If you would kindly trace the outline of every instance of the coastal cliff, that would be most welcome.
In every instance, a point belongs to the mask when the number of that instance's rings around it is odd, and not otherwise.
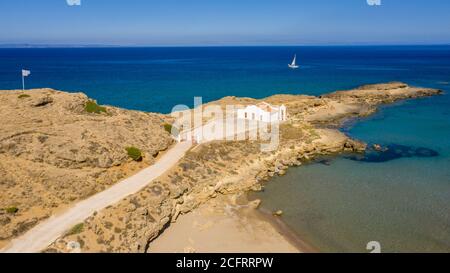
[[[35,225],[40,221],[76,202],[103,190],[118,181],[154,163],[158,155],[172,145],[172,139],[163,127],[166,118],[164,115],[126,110],[108,106],[102,107],[82,93],[68,93],[47,89],[38,89],[24,91],[0,91],[0,195],[0,245],[13,238],[18,236]],[[126,147],[135,147],[141,150],[142,161],[133,161],[126,152]]]
[[[252,190],[257,191],[262,189],[262,183],[276,175],[283,175],[289,166],[299,166],[319,156],[343,153],[363,153],[368,145],[359,141],[351,139],[337,129],[347,119],[366,116],[374,112],[379,105],[406,99],[430,96],[440,94],[440,90],[410,87],[402,82],[364,86],[350,91],[339,91],[319,97],[299,95],[275,95],[262,100],[274,104],[286,104],[290,119],[280,127],[281,140],[277,150],[270,152],[261,152],[259,141],[215,141],[197,146],[187,153],[178,164],[144,189],[120,202],[97,213],[81,224],[82,228],[61,238],[45,251],[67,251],[66,246],[69,241],[79,241],[83,251],[92,252],[106,251],[119,252],[147,252],[151,242],[182,215],[190,212],[221,195],[235,196],[231,200],[237,200],[239,195]],[[249,104],[261,101],[249,98],[227,97],[209,104],[228,105],[226,104]]]

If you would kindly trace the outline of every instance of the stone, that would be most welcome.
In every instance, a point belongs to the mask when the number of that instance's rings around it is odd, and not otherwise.
[[[127,207],[127,209],[125,209],[129,212],[132,212],[136,210],[136,205],[135,205],[132,203],[130,203]]]
[[[382,151],[383,150],[381,145],[377,144],[373,144],[373,146],[372,146],[375,151]]]
[[[283,212],[282,210],[278,210],[272,213],[274,214],[272,215],[277,216],[282,216]]]
[[[260,199],[256,199],[254,200],[249,202],[248,206],[253,209],[257,209],[260,205],[262,201]]]
[[[31,105],[34,107],[39,107],[44,106],[53,102],[53,98],[48,95],[41,95],[35,98],[34,96],[31,102]]]
[[[0,226],[5,225],[11,222],[10,216],[9,218],[7,215],[0,215]]]
[[[147,208],[142,207],[136,210],[136,211],[139,215],[146,216],[149,214]]]

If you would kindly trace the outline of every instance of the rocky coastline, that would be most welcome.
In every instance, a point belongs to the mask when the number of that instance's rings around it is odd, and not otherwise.
[[[75,203],[105,189],[119,181],[154,163],[160,154],[173,145],[173,140],[163,126],[167,120],[165,115],[126,110],[110,106],[100,106],[93,100],[82,93],[72,93],[62,92],[51,89],[35,89],[33,90],[10,90],[0,91],[0,167],[0,247],[10,240],[19,236],[46,218],[71,206]],[[131,146],[139,147],[142,160],[137,161],[130,158],[126,149]]]
[[[128,197],[116,204],[94,214],[47,248],[46,252],[68,252],[67,246],[70,241],[79,242],[82,252],[148,252],[153,241],[166,229],[175,223],[180,215],[186,215],[204,204],[223,196],[230,196],[229,204],[237,204],[240,196],[249,191],[261,190],[265,181],[276,175],[283,175],[289,167],[302,165],[320,156],[347,153],[364,153],[368,144],[350,138],[338,130],[344,121],[354,118],[367,116],[375,112],[378,106],[401,100],[431,96],[440,94],[441,90],[411,87],[403,83],[392,83],[363,86],[353,90],[335,92],[318,97],[299,95],[274,95],[263,100],[273,104],[286,104],[290,120],[280,126],[280,143],[277,150],[270,152],[261,152],[259,141],[215,141],[193,147],[177,165],[139,192]],[[262,100],[248,98],[227,97],[209,104],[225,105],[230,104],[251,104]],[[158,130],[162,130],[162,124],[170,117],[159,117]],[[163,151],[171,144],[167,143],[156,150]],[[253,201],[250,205],[254,208],[258,207],[258,201]],[[0,156],[4,156],[4,152],[0,149]]]

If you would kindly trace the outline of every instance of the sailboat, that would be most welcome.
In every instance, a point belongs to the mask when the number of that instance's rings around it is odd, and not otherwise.
[[[289,68],[294,69],[300,68],[299,67],[296,63],[296,55],[294,55],[294,58],[291,64],[288,64]]]

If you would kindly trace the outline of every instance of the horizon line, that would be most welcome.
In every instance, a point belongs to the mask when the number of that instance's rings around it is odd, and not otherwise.
[[[448,43],[388,43],[384,44],[370,43],[360,43],[338,44],[288,44],[284,45],[268,44],[227,44],[219,45],[221,44],[213,45],[209,44],[183,45],[176,45],[172,44],[162,45],[130,45],[122,44],[124,45],[104,44],[38,44],[16,43],[0,43],[0,49],[29,48],[151,48],[174,47],[360,47],[381,46],[379,47],[388,46],[450,46],[450,42]]]

